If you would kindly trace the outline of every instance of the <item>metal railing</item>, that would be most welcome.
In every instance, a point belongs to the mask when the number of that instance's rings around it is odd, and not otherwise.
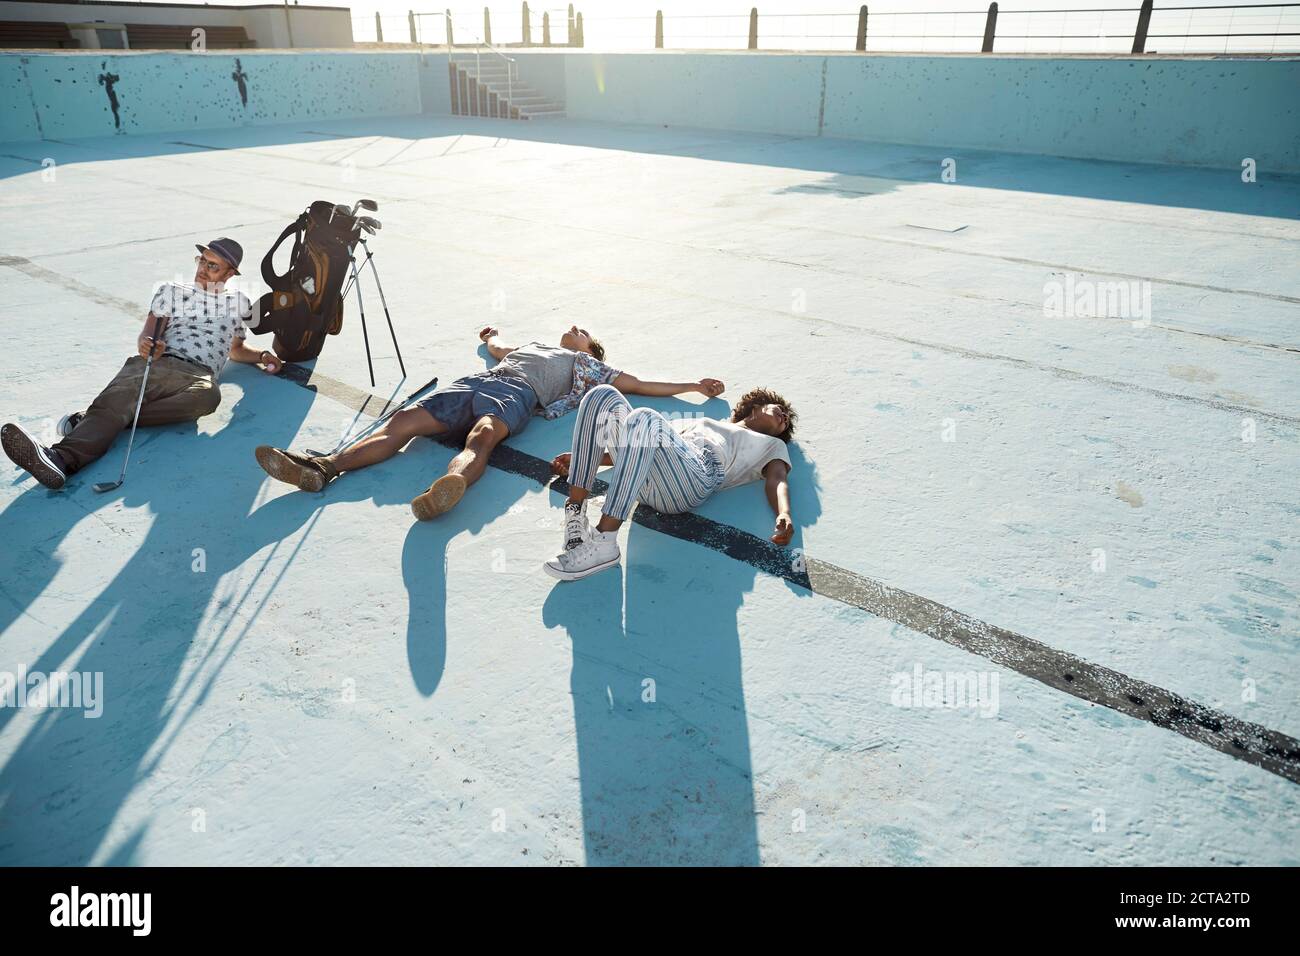
[[[510,14],[484,7],[481,12],[454,11],[450,9],[433,12],[410,11],[404,15],[353,16],[353,36],[359,42],[389,42],[444,46],[456,46],[455,34],[472,35],[466,25],[481,21],[484,41],[492,43],[494,23],[513,39],[495,41],[497,46],[518,47],[550,46],[571,47],[582,45],[583,15],[570,3],[567,8],[537,9],[522,1],[518,12]]]
[[[489,42],[471,33],[477,40],[474,46],[476,78],[482,78],[481,55],[483,48],[487,48],[490,52],[501,58],[506,63],[507,91],[507,100],[508,108],[513,108],[513,78],[516,68],[516,61],[502,52]],[[449,22],[448,31],[450,36],[452,28]]]
[[[999,9],[997,2],[977,9],[926,11],[880,9],[873,5],[826,13],[759,13],[758,7],[741,8],[734,14],[655,14],[597,17],[586,20],[571,5],[566,9],[532,9],[524,2],[517,12],[411,13],[403,18],[374,16],[384,38],[406,42],[391,21],[404,20],[412,42],[446,46],[452,33],[482,16],[485,38],[491,41],[493,24],[510,38],[496,41],[500,47],[585,46],[601,49],[719,49],[911,52],[1265,54],[1300,52],[1300,2],[1157,6],[1149,1],[1130,5],[1056,10],[1021,8]],[[357,17],[353,31],[363,41],[368,17]]]

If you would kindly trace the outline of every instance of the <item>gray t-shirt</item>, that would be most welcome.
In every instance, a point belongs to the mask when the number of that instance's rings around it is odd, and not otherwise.
[[[568,349],[532,342],[509,353],[493,370],[498,374],[510,374],[523,378],[533,390],[543,408],[570,392],[573,386],[573,368],[577,353]]]
[[[243,293],[228,289],[218,292],[204,290],[189,284],[172,282],[163,284],[156,293],[150,307],[151,314],[169,319],[162,334],[167,347],[164,354],[175,355],[207,367],[213,372],[214,379],[219,375],[227,361],[233,340],[246,338],[245,322],[252,316],[252,303]]]

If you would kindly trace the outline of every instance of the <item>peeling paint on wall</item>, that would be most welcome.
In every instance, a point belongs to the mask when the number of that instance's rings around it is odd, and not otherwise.
[[[344,52],[242,54],[161,52],[99,57],[65,54],[28,54],[24,78],[17,56],[0,53],[0,78],[28,85],[31,112],[20,113],[8,104],[0,112],[0,141],[180,131],[284,123],[304,120],[421,113],[421,99],[418,54],[381,55]]]
[[[563,103],[570,118],[603,122],[662,124],[1123,161],[1239,168],[1244,156],[1268,172],[1300,173],[1300,58],[1231,60],[1088,57],[793,55],[726,53],[514,53],[525,76]],[[31,105],[9,96],[0,106],[0,141],[284,123],[312,119],[447,112],[446,56],[424,53],[244,53],[238,58],[218,53],[132,54],[101,59],[72,54],[0,54],[0,78],[8,89],[25,84]]]
[[[704,52],[535,53],[511,51],[523,70],[564,59],[564,100],[569,118],[599,122],[644,123],[828,137],[925,146],[954,147],[1120,161],[1240,168],[1241,158],[1267,156],[1260,166],[1282,174],[1300,171],[1300,58],[1244,59],[886,55],[755,54]]]
[[[105,72],[98,75],[98,83],[105,88],[114,119],[115,129],[120,131],[121,123],[119,108],[119,103],[115,87],[116,83],[120,81],[120,76],[113,73]],[[101,69],[106,69],[106,63],[101,64]]]
[[[243,69],[240,58],[235,58],[235,70],[232,74],[232,77],[236,82],[240,97],[242,106],[247,107],[247,89],[246,84],[247,76]]]

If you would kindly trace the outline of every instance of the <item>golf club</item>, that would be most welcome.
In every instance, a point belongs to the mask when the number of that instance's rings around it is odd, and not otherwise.
[[[332,222],[333,218],[337,215],[352,216],[346,204],[336,204],[331,211],[329,222]]]
[[[378,206],[377,202],[371,199],[360,199],[352,208],[350,215],[355,216],[358,208],[365,209],[373,212],[378,210]]]
[[[357,219],[358,224],[369,233],[373,234],[382,228],[382,223],[373,217],[363,216]]]
[[[355,443],[377,428],[420,395],[432,388],[437,386],[438,380],[436,376],[427,383],[414,391],[397,406],[377,419],[355,436],[342,438],[330,452],[323,452],[309,448],[305,449],[308,455],[319,457],[325,457],[336,453],[343,448]]]
[[[156,315],[150,339],[150,350],[147,359],[138,396],[126,453],[121,472],[117,481],[95,483],[92,487],[96,493],[104,493],[114,490],[122,485],[126,476],[128,466],[135,433],[152,362],[158,339],[164,323],[163,317]]]

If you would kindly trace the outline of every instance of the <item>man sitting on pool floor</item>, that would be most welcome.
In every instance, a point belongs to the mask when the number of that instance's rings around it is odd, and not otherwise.
[[[20,426],[11,422],[0,428],[0,444],[8,457],[47,488],[62,489],[67,477],[104,455],[121,431],[130,427],[139,401],[139,425],[146,427],[192,421],[214,412],[221,401],[218,379],[228,360],[257,365],[270,374],[279,372],[283,364],[271,351],[257,351],[245,345],[245,323],[252,315],[251,301],[241,292],[226,287],[227,281],[238,274],[243,249],[233,239],[221,238],[198,247],[194,284],[167,282],[156,291],[144,327],[137,339],[137,351],[87,409],[63,415],[56,428],[62,439],[48,448]],[[149,354],[154,358],[142,396],[140,391]]]
[[[485,326],[478,335],[498,364],[486,371],[466,376],[436,391],[409,409],[396,413],[376,433],[332,455],[312,457],[264,445],[255,449],[256,460],[270,476],[308,491],[319,491],[341,474],[389,459],[418,435],[457,442],[464,449],[450,461],[447,472],[410,503],[414,516],[427,521],[455,507],[469,486],[483,474],[493,449],[508,436],[523,431],[535,411],[552,420],[575,408],[589,387],[606,384],[626,394],[665,396],[696,392],[711,398],[724,392],[723,382],[709,378],[689,383],[647,382],[604,364],[604,347],[585,330],[574,326],[561,335],[559,347],[533,342],[519,348],[501,343],[498,329]]]

